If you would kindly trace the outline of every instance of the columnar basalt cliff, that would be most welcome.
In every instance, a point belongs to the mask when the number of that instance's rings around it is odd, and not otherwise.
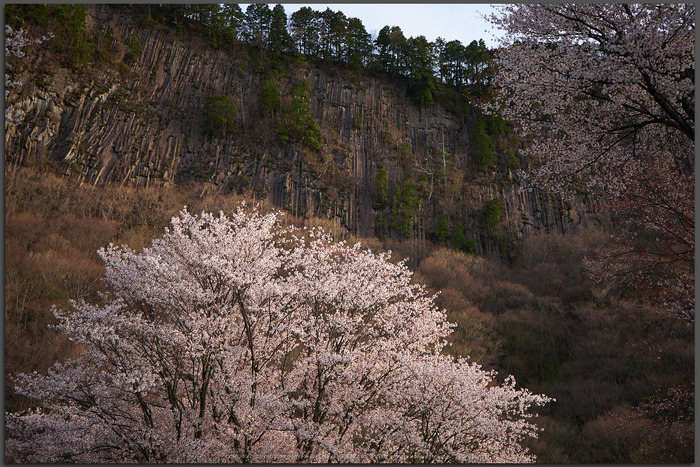
[[[507,169],[483,172],[471,151],[474,116],[458,117],[437,105],[419,109],[413,105],[403,84],[384,76],[365,74],[359,76],[289,58],[278,80],[282,106],[289,102],[293,84],[308,81],[311,112],[322,132],[322,148],[317,152],[296,141],[280,144],[275,118],[261,111],[258,99],[264,80],[270,76],[263,59],[265,52],[240,44],[232,50],[213,50],[202,37],[157,26],[144,27],[127,9],[103,5],[90,7],[89,28],[111,33],[111,60],[95,61],[80,73],[56,66],[56,59],[46,47],[29,58],[20,77],[25,85],[10,99],[24,119],[18,126],[7,129],[5,144],[7,164],[44,165],[48,162],[62,172],[94,185],[119,183],[136,186],[161,186],[194,180],[211,182],[222,191],[247,192],[301,216],[325,216],[336,220],[352,232],[367,237],[377,232],[376,181],[379,171],[387,171],[389,192],[403,185],[406,173],[421,174],[414,232],[417,237],[429,235],[441,213],[460,222],[480,253],[496,251],[497,245],[484,218],[484,203],[497,198],[503,208],[500,226],[513,239],[536,230],[568,232],[594,219],[585,203],[568,206],[556,198],[539,192],[521,192]],[[205,132],[205,102],[211,95],[228,97],[236,109],[235,131]],[[142,47],[140,57],[126,66],[127,39],[136,35]]]

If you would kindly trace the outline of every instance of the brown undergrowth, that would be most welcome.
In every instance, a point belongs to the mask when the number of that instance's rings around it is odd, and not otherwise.
[[[359,241],[374,251],[391,248],[395,262],[410,256],[416,279],[437,294],[436,303],[447,311],[448,319],[456,325],[448,350],[499,371],[499,380],[512,373],[520,385],[558,399],[544,409],[538,423],[545,431],[529,445],[541,463],[585,462],[693,462],[694,413],[682,404],[661,403],[669,390],[693,391],[694,343],[693,330],[651,309],[615,295],[586,276],[582,258],[605,245],[608,237],[603,231],[590,230],[575,236],[541,235],[526,238],[521,255],[510,265],[432,245],[406,241],[395,243],[353,237],[338,224],[324,219],[297,219],[287,214],[285,222],[311,227],[322,226],[338,240]],[[48,326],[55,323],[50,306],[68,307],[68,299],[82,297],[96,302],[104,269],[96,251],[109,243],[126,244],[137,250],[149,245],[152,238],[160,236],[172,217],[185,205],[190,212],[232,210],[245,197],[221,194],[203,183],[166,188],[93,187],[26,167],[6,171],[5,216],[5,331],[6,411],[19,411],[33,405],[12,391],[11,376],[18,372],[45,371],[53,362],[76,356],[80,349]]]

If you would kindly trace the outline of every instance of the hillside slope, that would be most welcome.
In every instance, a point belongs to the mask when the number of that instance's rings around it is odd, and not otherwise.
[[[335,220],[359,236],[388,235],[437,241],[466,237],[473,252],[509,256],[528,233],[539,230],[567,233],[596,219],[587,203],[569,205],[537,191],[520,193],[501,149],[511,143],[498,144],[495,169],[482,171],[474,153],[474,124],[480,116],[476,110],[462,111],[460,118],[439,105],[416,109],[401,82],[379,75],[355,75],[332,66],[317,66],[301,58],[285,57],[283,65],[272,67],[264,52],[240,44],[233,50],[212,49],[201,36],[160,26],[144,26],[128,7],[89,6],[87,31],[100,43],[98,58],[79,71],[66,67],[48,46],[29,58],[19,76],[25,86],[9,99],[23,116],[23,122],[6,132],[6,160],[11,163],[44,167],[48,164],[59,173],[78,177],[82,182],[97,185],[118,183],[136,186],[161,186],[194,180],[213,183],[220,191],[252,194],[303,217],[320,215]],[[280,140],[280,127],[288,119],[294,88],[306,85],[305,99],[322,133],[321,150],[311,149],[299,139]],[[234,123],[228,131],[207,131],[206,103],[211,96],[226,96],[235,108]],[[259,101],[263,88],[271,84],[279,93],[279,109],[266,107]],[[497,222],[488,219],[488,203],[496,199]],[[137,37],[141,52],[132,60],[129,46]],[[387,174],[384,186],[378,188],[379,174]],[[381,189],[387,201],[378,203]]]

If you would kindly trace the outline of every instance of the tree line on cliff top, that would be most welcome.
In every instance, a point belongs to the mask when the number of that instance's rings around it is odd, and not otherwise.
[[[341,11],[317,11],[305,6],[290,15],[286,14],[283,5],[249,4],[244,12],[238,4],[186,4],[130,5],[124,7],[137,10],[143,25],[164,24],[179,31],[186,26],[199,29],[213,47],[226,49],[242,42],[270,54],[273,60],[284,54],[300,54],[325,63],[344,64],[355,73],[365,69],[407,79],[409,93],[417,106],[429,106],[435,102],[438,85],[445,84],[456,87],[475,97],[483,97],[489,88],[495,69],[491,65],[494,52],[481,40],[465,45],[457,40],[449,40],[439,37],[431,43],[423,35],[416,37],[406,37],[399,26],[383,26],[374,39],[359,18],[348,17]],[[53,5],[39,4],[30,6],[8,5],[6,14],[9,21],[20,27],[25,20],[43,23],[52,17],[60,28],[54,46],[70,53],[73,66],[80,66],[90,61],[90,57],[99,47],[81,35],[87,12],[87,5]]]
[[[237,42],[243,42],[276,55],[287,53],[296,53],[327,62],[346,64],[352,70],[369,69],[408,79],[410,91],[417,105],[432,105],[439,83],[460,87],[468,86],[475,95],[483,95],[491,81],[494,70],[490,64],[494,52],[487,48],[483,40],[473,41],[466,46],[458,40],[437,39],[431,42],[424,36],[406,37],[399,26],[383,26],[374,39],[359,18],[348,17],[341,11],[333,11],[328,7],[323,12],[304,6],[290,15],[286,14],[283,6],[278,4],[271,8],[268,4],[249,4],[244,13],[238,4],[213,5],[183,4],[179,5],[156,5],[144,7],[143,19],[147,23],[164,23],[176,28],[182,27],[185,22],[201,27],[211,44],[220,48],[230,47]]]

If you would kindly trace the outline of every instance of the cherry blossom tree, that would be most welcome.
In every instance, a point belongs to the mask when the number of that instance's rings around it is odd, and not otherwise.
[[[494,81],[502,97],[500,111],[519,125],[521,132],[535,140],[525,152],[534,161],[535,169],[522,175],[529,183],[555,190],[568,198],[582,192],[594,193],[597,199],[612,215],[617,227],[618,246],[604,257],[591,262],[595,277],[614,279],[617,283],[647,290],[651,301],[662,306],[669,315],[692,323],[694,319],[694,50],[695,10],[693,4],[517,4],[503,6],[489,20],[506,32],[497,60],[498,75]]]
[[[38,45],[54,36],[50,33],[48,37],[44,36],[40,39],[36,38],[32,40],[26,36],[26,32],[22,29],[13,29],[10,25],[5,25],[5,70],[5,122],[6,128],[11,125],[17,124],[20,119],[19,113],[15,110],[13,105],[8,104],[11,89],[22,86],[22,81],[13,81],[8,73],[13,69],[12,63],[7,59],[11,57],[23,58],[26,55],[23,49],[29,46]]]
[[[7,104],[10,93],[10,89],[18,87],[23,84],[19,81],[12,81],[8,72],[12,69],[12,65],[6,61],[8,57],[13,56],[20,58],[24,56],[23,48],[30,44],[30,41],[25,37],[23,29],[15,30],[7,24],[5,27],[5,55],[6,59],[5,66],[6,70],[5,75],[5,118],[6,126],[15,122],[17,116],[13,106]]]
[[[527,462],[535,459],[520,442],[525,438],[538,436],[531,409],[552,399],[515,386],[512,376],[499,385],[494,374],[465,359],[450,357],[442,352],[452,326],[421,285],[411,283],[411,273],[403,263],[391,264],[389,252],[378,255],[344,243],[335,243],[321,230],[302,231],[281,227],[278,213],[264,214],[241,205],[232,215],[191,214],[184,209],[162,236],[141,252],[111,245],[98,252],[105,262],[108,288],[99,305],[75,300],[69,313],[53,308],[60,329],[85,348],[79,358],[54,365],[46,375],[22,374],[15,376],[17,391],[38,401],[39,409],[22,414],[6,413],[6,459],[15,462],[500,462]]]

